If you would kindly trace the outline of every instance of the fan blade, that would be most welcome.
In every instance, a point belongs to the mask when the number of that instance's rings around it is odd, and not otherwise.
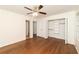
[[[48,13],[42,12],[38,12],[45,15]]]
[[[28,14],[32,14],[34,12],[28,12],[30,13],[26,13]]]
[[[39,9],[38,7],[39,11],[42,7],[43,9],[43,5],[39,5]]]
[[[23,7],[31,11],[33,11],[33,10],[27,7]]]

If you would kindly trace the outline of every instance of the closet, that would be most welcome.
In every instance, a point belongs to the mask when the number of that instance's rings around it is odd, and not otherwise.
[[[78,51],[79,53],[79,15],[77,15],[76,26],[76,37],[75,44]]]
[[[65,19],[63,18],[64,19],[60,19],[50,20],[48,22],[48,36],[51,37],[62,39],[65,39]]]

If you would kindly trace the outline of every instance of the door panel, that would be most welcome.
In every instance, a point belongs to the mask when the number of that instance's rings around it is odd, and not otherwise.
[[[50,37],[54,37],[62,39],[65,39],[65,19],[60,19],[62,20],[52,20],[48,22],[48,36]]]

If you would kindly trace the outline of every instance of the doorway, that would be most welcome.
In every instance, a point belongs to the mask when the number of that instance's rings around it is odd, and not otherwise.
[[[37,35],[37,22],[35,21],[33,21],[33,37],[36,37]]]
[[[27,19],[26,21],[26,38],[29,38],[30,30],[30,23]]]

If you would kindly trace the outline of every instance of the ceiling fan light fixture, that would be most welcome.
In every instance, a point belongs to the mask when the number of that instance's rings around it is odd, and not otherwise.
[[[23,7],[31,11],[33,12],[27,13],[28,15],[31,14],[33,16],[38,16],[40,14],[46,15],[48,13],[40,11],[41,8],[42,10],[43,6],[44,5],[38,5],[40,6],[36,6],[32,9],[27,7]]]
[[[38,16],[38,12],[35,12],[31,15],[35,16]]]

